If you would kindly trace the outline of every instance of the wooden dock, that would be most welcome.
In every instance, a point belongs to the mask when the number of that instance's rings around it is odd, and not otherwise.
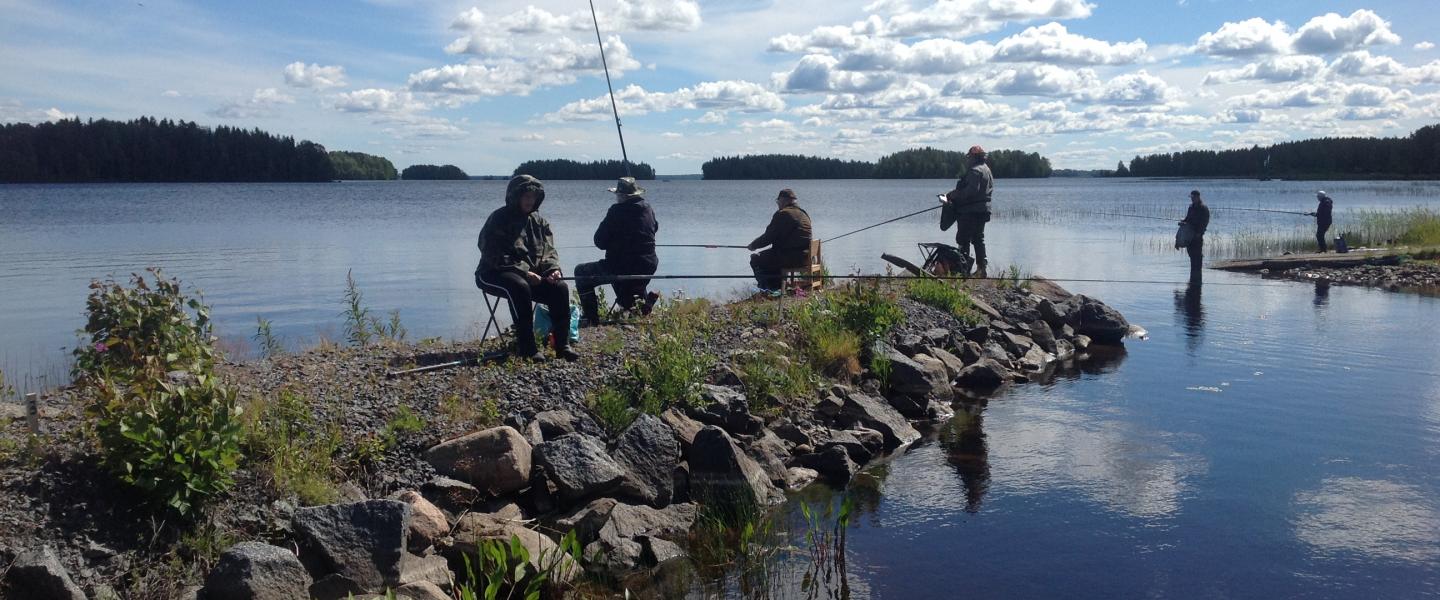
[[[1359,250],[1346,253],[1316,253],[1283,255],[1274,257],[1224,260],[1213,264],[1209,267],[1218,270],[1235,271],[1285,270],[1299,268],[1346,267],[1365,265],[1398,265],[1403,251],[1392,249],[1376,250]]]

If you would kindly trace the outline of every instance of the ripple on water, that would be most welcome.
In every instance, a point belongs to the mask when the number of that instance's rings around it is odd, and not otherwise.
[[[1401,483],[1352,477],[1323,479],[1318,489],[1299,492],[1294,499],[1297,515],[1294,521],[1294,534],[1322,559],[1341,559],[1359,554],[1369,558],[1423,563],[1440,559],[1440,507],[1419,488]]]

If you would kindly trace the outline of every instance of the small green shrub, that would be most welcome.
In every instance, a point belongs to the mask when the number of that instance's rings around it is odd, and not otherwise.
[[[890,377],[893,367],[891,359],[884,356],[872,356],[870,363],[870,370],[882,384],[882,388],[888,389]]]
[[[927,278],[916,278],[908,284],[907,294],[909,298],[949,313],[967,325],[973,325],[980,322],[979,313],[975,310],[971,297],[952,282]]]
[[[425,429],[426,425],[425,420],[407,406],[402,404],[380,432],[368,435],[360,439],[356,444],[353,454],[354,461],[361,464],[371,464],[395,447],[402,436],[416,433]]]
[[[337,467],[334,460],[342,443],[339,424],[317,422],[308,399],[287,390],[274,399],[266,402],[253,404],[246,430],[246,447],[251,457],[259,461],[261,471],[267,473],[276,492],[283,497],[293,495],[305,506],[332,503],[338,496],[336,484]]]
[[[586,402],[592,414],[607,432],[613,436],[617,435],[632,423],[639,414],[637,410],[623,392],[613,387],[603,387],[588,396]]]
[[[139,274],[132,275],[131,288],[112,280],[92,281],[86,304],[88,318],[82,333],[89,339],[74,351],[75,361],[72,374],[77,381],[111,378],[128,383],[159,382],[169,371],[209,372],[214,362],[214,341],[208,308],[199,300],[185,297],[178,279],[166,279],[159,268],[150,268],[151,282]]]
[[[868,344],[884,336],[896,325],[904,320],[904,312],[889,294],[882,290],[878,281],[868,281],[859,280],[849,283],[827,297],[831,309],[841,324],[847,329],[860,336],[863,343]]]
[[[713,358],[692,348],[691,337],[678,329],[675,333],[650,334],[649,351],[627,360],[624,366],[624,377],[619,387],[629,397],[646,413],[657,414],[672,405],[693,405],[699,402],[701,384],[714,362]]]
[[[789,399],[807,396],[812,390],[814,379],[812,373],[806,366],[774,351],[741,355],[736,361],[735,367],[741,380],[746,396],[754,408],[761,410],[778,408],[765,405],[769,398]]]
[[[269,320],[256,316],[257,324],[256,332],[252,338],[258,344],[262,358],[270,358],[284,353],[283,343],[273,334],[272,328],[272,324]]]
[[[486,540],[481,542],[473,561],[469,555],[464,556],[466,581],[456,586],[457,597],[461,600],[491,600],[515,598],[537,600],[543,597],[559,597],[557,581],[561,570],[568,568],[566,561],[567,556],[578,565],[581,559],[581,549],[575,534],[572,530],[561,539],[558,551],[553,555],[542,555],[532,562],[530,553],[517,536],[512,535],[508,541]]]

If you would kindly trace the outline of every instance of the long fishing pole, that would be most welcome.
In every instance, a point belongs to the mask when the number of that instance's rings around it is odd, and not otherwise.
[[[841,235],[830,238],[822,241],[827,243],[886,224],[939,209],[946,205],[941,205],[932,207],[911,213],[868,226],[863,228],[848,232]]]
[[[1091,214],[1106,216],[1136,218],[1158,220],[1170,222],[1178,222],[1176,219],[1167,218],[1141,215],[1117,213],[1097,212]]]
[[[928,275],[927,279],[958,281],[1045,281],[1063,283],[1109,283],[1144,284],[1189,285],[1189,281],[1153,280],[1098,279],[1082,278],[1022,277],[1000,277],[981,279],[956,276],[940,276]],[[611,281],[693,280],[754,280],[755,274],[711,275],[679,275],[655,274],[653,275],[607,275],[602,278]],[[914,281],[917,277],[904,275],[834,275],[791,274],[786,276],[797,280],[828,279],[862,280],[862,281],[907,280]],[[1287,284],[1276,284],[1233,282],[1206,282],[1205,286],[1276,287],[1283,287]],[[564,281],[573,281],[583,279],[594,279],[595,277],[562,276],[556,279]]]
[[[621,123],[618,113],[618,107],[612,85],[598,23],[598,17],[592,0],[588,2],[592,12],[592,17],[605,75],[607,86],[612,104],[612,109],[622,152],[622,160],[625,170],[626,176],[632,176],[631,168],[626,150]]]
[[[1304,216],[1311,216],[1309,213],[1290,211],[1285,211],[1265,209],[1242,208],[1234,207],[1212,207],[1213,209],[1220,210],[1233,210],[1259,212],[1264,212],[1295,215]]]
[[[660,248],[694,248],[717,249],[748,249],[748,246],[740,245],[702,244],[657,244],[653,247]],[[583,249],[592,248],[592,246],[559,246],[558,249]]]

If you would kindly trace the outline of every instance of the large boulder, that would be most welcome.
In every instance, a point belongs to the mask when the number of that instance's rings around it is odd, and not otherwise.
[[[701,384],[701,408],[691,410],[690,416],[704,424],[721,427],[733,435],[755,435],[764,427],[764,420],[750,413],[748,402],[744,394],[736,389],[708,384]]]
[[[884,400],[853,390],[847,393],[845,397],[844,414],[865,427],[878,431],[885,436],[885,446],[892,449],[918,440],[922,436],[906,419],[906,418]]]
[[[1074,313],[1074,327],[1078,333],[1088,336],[1094,342],[1104,344],[1115,344],[1121,342],[1131,329],[1129,323],[1119,312],[1100,301],[1084,295],[1077,295],[1068,300],[1078,305]]]
[[[612,498],[599,498],[554,520],[551,527],[556,531],[575,533],[577,541],[583,546],[595,540],[599,531],[609,519],[610,512],[620,503]]]
[[[897,393],[920,396],[941,395],[949,390],[949,378],[942,361],[922,353],[918,353],[908,359],[900,355],[897,362],[892,355],[891,370],[889,381],[891,389]]]
[[[82,589],[74,583],[68,572],[62,564],[54,548],[47,546],[21,553],[4,573],[3,581],[10,597],[40,600],[86,600],[86,596]]]
[[[448,590],[453,586],[454,574],[450,571],[448,562],[443,556],[432,554],[423,556],[407,554],[401,561],[401,575],[396,585],[403,586],[419,583],[430,583],[439,587],[443,590]]]
[[[532,451],[530,443],[514,428],[507,426],[500,426],[448,440],[425,451],[425,458],[440,474],[466,482],[492,495],[503,495],[521,490],[528,486],[531,469]]]
[[[952,380],[964,367],[966,363],[959,357],[939,347],[929,347],[925,353],[939,361],[943,365],[946,375],[947,381]]]
[[[671,407],[660,414],[660,419],[670,427],[680,447],[682,455],[688,456],[689,449],[695,436],[705,425],[687,415],[684,411],[676,407]]]
[[[845,447],[838,445],[828,445],[818,452],[800,457],[796,460],[803,466],[815,470],[830,484],[837,487],[844,487],[859,470],[859,466],[852,460]]]
[[[960,387],[978,389],[988,389],[996,387],[1010,380],[1011,376],[1008,370],[998,362],[990,358],[984,358],[974,364],[968,366],[957,376],[955,384]]]
[[[777,503],[783,499],[783,495],[772,483],[768,474],[738,446],[725,430],[714,426],[708,426],[696,435],[689,460],[691,496],[703,502],[718,504],[765,505]]]
[[[1053,355],[1042,350],[1038,344],[1030,348],[1025,355],[1020,358],[1018,362],[1024,370],[1037,372],[1044,370],[1045,366],[1053,360]]]
[[[661,509],[671,502],[674,479],[674,470],[681,460],[680,444],[676,440],[674,431],[661,418],[642,413],[619,437],[612,456],[625,472],[620,491],[623,496]]]
[[[781,439],[773,431],[765,430],[761,435],[745,444],[747,452],[766,473],[770,478],[772,483],[778,487],[784,488],[789,477],[788,469],[785,463],[790,458],[790,453]]]
[[[292,524],[301,544],[301,558],[313,572],[338,574],[369,590],[396,583],[400,575],[401,560],[405,554],[411,510],[409,505],[395,500],[369,500],[361,502],[296,509]]]
[[[617,488],[625,474],[621,468],[608,454],[604,445],[599,440],[583,434],[575,433],[561,436],[536,447],[534,451],[534,462],[542,468],[549,481],[554,483],[561,498],[568,502],[605,494]]]
[[[206,578],[204,587],[198,596],[202,600],[289,600],[307,597],[313,580],[297,557],[289,550],[261,542],[241,542],[223,552],[215,566]]]
[[[1017,357],[1025,355],[1034,344],[1033,339],[1025,335],[1008,332],[1004,332],[1000,342],[1009,354]]]
[[[1057,351],[1057,341],[1056,336],[1050,325],[1042,320],[1036,320],[1030,324],[1029,328],[1030,332],[1030,336],[1035,343],[1046,352],[1054,355]]]
[[[448,477],[438,476],[421,485],[421,494],[437,506],[453,514],[457,514],[463,512],[482,499],[485,495],[479,489],[465,482]]]
[[[655,509],[648,506],[617,504],[609,512],[607,520],[597,533],[594,541],[585,546],[584,555],[591,559],[590,568],[615,576],[620,576],[643,567],[650,566],[647,562],[662,562],[676,557],[680,551],[671,544],[653,544],[652,540],[671,542],[684,539],[698,516],[698,507],[691,503],[672,505],[664,509]],[[647,548],[651,548],[650,561],[646,560]]]
[[[411,600],[451,600],[452,597],[446,593],[444,589],[436,584],[428,581],[422,581],[403,585],[396,589],[396,595],[400,598],[408,598]]]

